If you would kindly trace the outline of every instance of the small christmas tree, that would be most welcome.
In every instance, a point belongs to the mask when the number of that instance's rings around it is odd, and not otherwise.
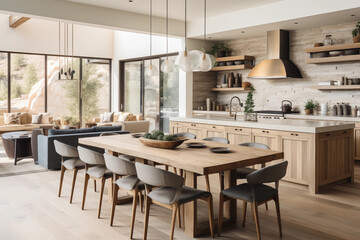
[[[253,109],[255,106],[253,98],[253,94],[254,90],[255,90],[253,86],[251,86],[249,91],[247,97],[245,104],[245,110],[244,108],[245,113],[249,113],[253,112]]]

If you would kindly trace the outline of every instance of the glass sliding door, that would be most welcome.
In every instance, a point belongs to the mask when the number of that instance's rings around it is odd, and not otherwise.
[[[171,73],[166,73],[160,72],[160,95],[161,93],[160,102],[160,127],[165,133],[169,133],[169,117],[177,117],[179,113],[179,70],[178,66],[175,66],[175,71]],[[170,56],[169,60],[175,61],[176,56]],[[161,58],[161,63],[167,58],[165,57]]]
[[[19,54],[11,53],[11,112],[30,112],[37,113],[45,111],[45,56],[43,55]]]
[[[0,53],[0,114],[8,112],[8,54],[6,53]]]
[[[150,131],[156,129],[160,129],[160,70],[159,71],[158,76],[150,77],[145,74],[144,79],[144,105],[143,114],[145,119],[150,121]],[[154,59],[150,60],[145,60],[144,63],[146,69],[149,65],[152,60],[152,65],[158,69],[160,69],[160,63],[160,59]]]
[[[100,113],[109,112],[110,108],[110,60],[92,59],[88,59],[84,58],[82,61],[82,69],[81,90],[81,94],[82,104],[81,109],[82,123],[83,127],[87,122],[91,122],[93,118],[98,117]]]
[[[123,108],[121,105],[121,110],[135,114],[139,114],[142,113],[142,89],[143,67],[143,61],[137,61],[135,62],[128,62],[124,64],[124,81],[123,88],[124,99]]]

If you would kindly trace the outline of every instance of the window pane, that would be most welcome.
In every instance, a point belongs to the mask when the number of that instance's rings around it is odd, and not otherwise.
[[[82,122],[83,126],[88,122],[92,121],[93,118],[98,117],[100,113],[107,112],[111,111],[110,110],[110,60],[83,59],[82,82],[81,84],[82,88]]]
[[[141,112],[141,86],[142,66],[142,62],[128,62],[130,63],[125,63],[125,78],[124,89],[125,87],[124,94],[124,105],[125,103],[124,110],[126,112],[130,112],[136,114],[142,113]]]
[[[160,110],[160,101],[159,76],[151,77],[145,75],[144,84],[144,115],[145,119],[150,121],[150,131],[154,130],[155,129],[159,129],[160,118],[159,114]],[[159,72],[157,73],[160,74],[160,67],[159,60],[155,58],[152,62],[153,66],[157,68]],[[150,64],[150,60],[146,60],[145,63],[145,68],[147,68]]]
[[[48,106],[47,111],[56,119],[64,120],[66,119],[70,120],[70,125],[75,125],[75,123],[79,122],[79,101],[78,90],[79,68],[79,58],[74,58],[74,68],[75,72],[74,76],[74,80],[59,80],[59,57],[49,56],[47,64],[48,72],[48,81],[47,85],[48,97]],[[61,56],[61,67],[64,60]]]
[[[0,53],[0,113],[8,112],[8,73],[7,75],[8,62],[7,53]]]
[[[30,112],[37,113],[45,111],[45,90],[44,86],[45,78],[44,80],[45,70],[45,57],[41,55],[17,54],[11,54],[11,112]]]

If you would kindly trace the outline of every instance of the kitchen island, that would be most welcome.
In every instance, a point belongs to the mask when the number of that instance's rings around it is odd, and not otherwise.
[[[203,115],[196,115],[189,117],[176,117],[170,118],[170,133],[185,132],[190,132],[195,134],[199,140],[208,137],[224,137],[228,139],[231,144],[240,144],[246,142],[257,142],[267,144],[271,150],[284,151],[284,159],[289,161],[287,174],[284,180],[300,184],[307,185],[311,193],[318,193],[321,187],[331,183],[343,180],[347,180],[353,183],[354,171],[354,123],[347,123],[324,121],[290,120],[291,119],[277,120],[261,120],[257,122],[246,122],[241,119],[235,120],[227,116]]]

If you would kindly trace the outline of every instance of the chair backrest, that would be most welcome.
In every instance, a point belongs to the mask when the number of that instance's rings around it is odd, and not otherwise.
[[[185,137],[189,139],[196,139],[196,135],[192,133],[185,132],[182,132],[174,134],[175,137]]]
[[[238,145],[240,146],[243,146],[256,148],[261,149],[270,150],[270,149],[266,144],[253,142],[248,142],[244,143]]]
[[[76,148],[72,146],[65,144],[57,140],[54,140],[55,151],[61,156],[64,157],[79,157],[79,154]]]
[[[107,153],[104,153],[105,164],[107,168],[108,169],[114,173],[122,176],[131,175],[136,175],[136,171],[135,164],[120,157],[113,156]]]
[[[184,180],[181,176],[175,174],[152,166],[143,164],[136,162],[135,164],[138,177],[141,181],[148,185],[149,185],[157,187],[167,187],[180,188],[183,186]]]
[[[88,164],[95,165],[105,165],[105,163],[104,156],[101,154],[95,151],[79,146],[78,145],[78,149],[80,160]]]
[[[215,142],[219,143],[223,143],[228,144],[230,143],[228,139],[220,137],[209,137],[202,140]]]
[[[118,133],[112,132],[104,132],[99,135],[101,136],[107,136],[116,135],[120,135]]]
[[[288,161],[282,161],[282,162],[271,165],[257,170],[247,175],[247,182],[252,185],[261,184],[266,183],[277,182],[285,176],[287,171]]]

